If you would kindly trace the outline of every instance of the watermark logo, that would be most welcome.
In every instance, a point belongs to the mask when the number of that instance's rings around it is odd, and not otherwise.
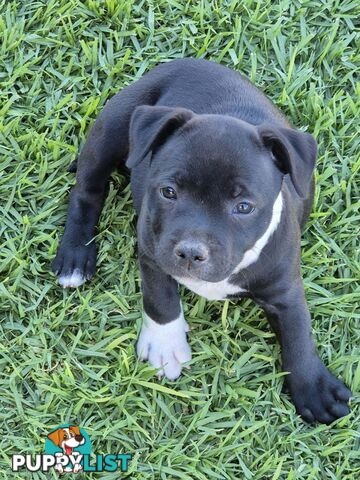
[[[84,455],[90,455],[92,450],[91,441],[85,430],[73,425],[62,426],[54,430],[48,434],[45,444],[45,454],[48,455],[55,456],[56,460],[55,469],[60,473],[77,473],[83,469],[82,461]]]
[[[45,453],[41,455],[19,454],[12,455],[12,471],[17,472],[23,470],[34,472],[40,471],[47,472],[52,469],[56,470],[59,474],[86,472],[115,472],[119,470],[122,472],[127,472],[132,455],[116,453],[114,454],[92,454],[92,446],[90,438],[84,429],[72,424],[66,424],[58,427],[50,432],[47,436],[45,443]]]

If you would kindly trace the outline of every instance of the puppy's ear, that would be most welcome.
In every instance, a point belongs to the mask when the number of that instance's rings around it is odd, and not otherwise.
[[[76,435],[81,435],[80,428],[77,426],[69,426],[69,430],[71,431]]]
[[[51,440],[55,445],[60,446],[61,442],[63,438],[63,431],[62,429],[58,429],[54,431],[47,435],[47,438]]]
[[[130,145],[129,154],[126,164],[128,168],[132,168],[140,163],[150,152],[154,153],[174,132],[192,118],[194,114],[189,110],[181,108],[162,107],[152,106],[139,106],[133,112],[130,123],[129,136]]]
[[[301,198],[306,198],[308,194],[317,155],[317,142],[311,134],[288,128],[281,128],[264,125],[260,125],[258,129],[263,143],[270,151],[278,168],[285,174],[289,174],[296,191]]]

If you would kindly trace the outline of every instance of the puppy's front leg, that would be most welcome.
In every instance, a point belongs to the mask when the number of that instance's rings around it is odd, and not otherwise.
[[[139,262],[142,279],[144,314],[143,324],[136,347],[137,354],[143,360],[147,359],[153,367],[159,369],[158,376],[164,375],[171,380],[176,379],[181,373],[183,363],[191,360],[191,350],[186,337],[189,327],[184,317],[177,290],[178,286],[176,281],[164,273],[155,265],[142,257]]]
[[[59,279],[59,283],[64,287],[77,287],[92,277],[95,272],[96,262],[96,247],[93,239],[97,232],[97,226],[100,214],[105,200],[108,183],[112,171],[117,167],[124,164],[129,150],[129,126],[131,115],[135,108],[147,100],[143,88],[140,84],[133,84],[116,95],[108,102],[96,121],[91,130],[77,162],[76,184],[71,191],[65,230],[52,269]]]
[[[109,128],[105,128],[101,115],[93,127],[78,160],[76,182],[71,192],[65,229],[56,257],[52,265],[52,269],[59,279],[59,283],[64,287],[77,287],[93,276],[96,265],[96,247],[93,239],[96,234],[97,223],[104,203],[107,185],[111,173],[115,168],[118,157],[116,150],[123,151],[124,147],[116,136]]]
[[[351,395],[350,390],[340,381],[332,375],[319,358],[312,338],[310,314],[306,303],[301,279],[294,280],[290,278],[272,287],[272,296],[265,295],[266,301],[258,301],[264,308],[281,344],[282,351],[283,369],[291,374],[285,378],[298,413],[308,422],[317,421],[328,424],[340,417],[347,415],[350,411],[347,403]]]

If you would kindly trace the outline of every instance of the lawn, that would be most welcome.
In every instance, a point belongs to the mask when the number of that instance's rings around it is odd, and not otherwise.
[[[360,478],[359,401],[360,374],[359,249],[359,123],[359,84],[355,84],[360,62],[355,26],[359,16],[358,2],[350,0],[202,1],[62,0],[0,1],[0,150],[1,154],[0,199],[1,218],[0,281],[1,320],[0,355],[0,395],[1,401],[0,478],[56,478],[56,473],[12,473],[10,467],[12,453],[43,453],[46,434],[60,424],[71,422],[87,430],[96,453],[133,453],[126,479],[329,479],[354,480]],[[282,392],[284,374],[280,371],[280,351],[262,311],[249,300],[238,302],[209,302],[183,289],[183,306],[191,327],[190,343],[194,354],[191,366],[177,382],[157,380],[151,367],[136,360],[134,346],[141,323],[141,300],[136,253],[135,218],[127,177],[119,173],[113,176],[98,235],[99,255],[97,273],[92,281],[75,290],[61,290],[50,268],[64,225],[68,193],[76,178],[66,168],[76,157],[89,128],[108,98],[159,63],[185,56],[208,58],[244,73],[286,113],[294,124],[314,134],[319,143],[314,210],[303,236],[302,265],[307,298],[313,318],[314,335],[323,361],[353,389],[352,413],[334,424],[309,426],[298,417],[288,396]],[[119,479],[119,473],[81,475],[77,478]]]

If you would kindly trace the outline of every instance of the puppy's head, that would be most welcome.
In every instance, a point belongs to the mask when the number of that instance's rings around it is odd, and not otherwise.
[[[49,434],[48,437],[53,443],[61,448],[65,451],[72,449],[76,447],[85,443],[85,439],[81,433],[79,427],[75,426],[70,426],[66,428],[60,428]]]
[[[150,234],[155,253],[155,259],[165,272],[173,276],[216,282],[227,278],[244,257],[245,252],[251,249],[269,227],[279,206],[279,196],[284,175],[289,174],[297,196],[307,198],[316,158],[316,143],[312,136],[295,130],[264,125],[254,126],[232,117],[220,115],[197,115],[187,109],[143,106],[137,108],[132,117],[130,128],[130,154],[127,162],[128,168],[140,168],[144,159],[150,160],[146,183],[138,234]]]

